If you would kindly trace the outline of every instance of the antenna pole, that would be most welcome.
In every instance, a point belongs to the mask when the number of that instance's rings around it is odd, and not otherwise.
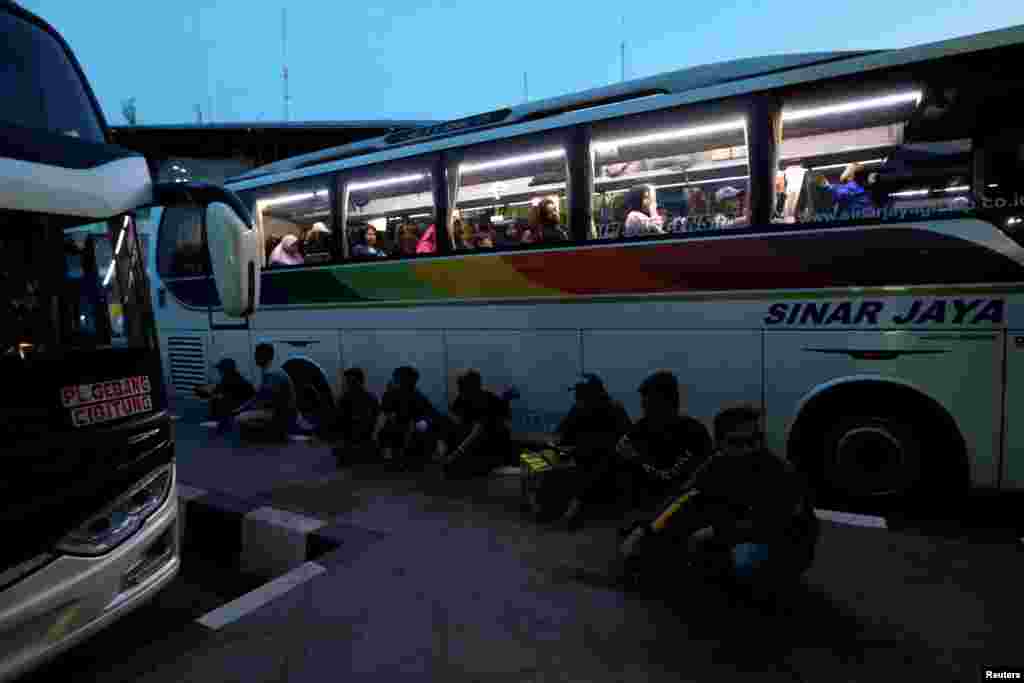
[[[283,80],[284,121],[288,122],[290,113],[290,101],[288,77],[287,56],[287,9],[282,7],[282,60],[283,68],[282,72]]]
[[[527,72],[524,71],[523,79],[524,95],[524,103],[529,102],[528,85],[528,77]]]
[[[626,80],[626,50],[625,27],[625,17],[622,15],[622,20],[623,36],[620,45],[621,78],[622,83]]]

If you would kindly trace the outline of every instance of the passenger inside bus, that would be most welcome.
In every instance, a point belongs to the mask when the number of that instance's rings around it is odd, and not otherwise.
[[[428,254],[435,253],[437,249],[436,242],[436,225],[432,223],[419,239],[416,246],[416,254]]]
[[[331,234],[325,223],[321,222],[316,222],[309,230],[305,232],[303,239],[303,251],[306,264],[316,262],[318,263],[330,260],[331,256],[331,245],[330,240]]]
[[[456,250],[474,250],[476,241],[474,225],[468,221],[464,221],[460,212],[456,210],[453,212],[452,225],[452,232]]]
[[[632,237],[664,233],[662,218],[657,212],[655,189],[649,185],[640,185],[632,188],[625,194],[623,210],[624,220],[623,237]]]
[[[850,163],[846,167],[841,176],[838,184],[831,184],[823,174],[816,177],[816,183],[818,187],[827,191],[832,194],[832,202],[841,212],[860,211],[873,209],[874,205],[867,191],[868,180],[868,173],[864,166],[858,163]]]
[[[299,238],[292,234],[287,234],[282,238],[280,243],[276,246],[271,254],[270,261],[271,266],[289,266],[302,265],[304,261]]]
[[[404,223],[398,229],[396,256],[415,256],[420,239],[416,225],[412,223]]]
[[[559,208],[559,197],[552,195],[532,200],[530,207],[527,230],[523,233],[521,239],[524,244],[532,244],[548,242],[563,241],[568,240],[568,234],[562,226]]]
[[[353,257],[358,258],[370,259],[375,258],[382,258],[388,256],[385,252],[377,247],[377,232],[374,226],[370,225],[356,231],[356,243],[352,249],[352,253]]]

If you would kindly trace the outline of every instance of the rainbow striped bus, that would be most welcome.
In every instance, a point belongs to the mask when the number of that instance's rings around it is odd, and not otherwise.
[[[811,474],[824,491],[852,497],[892,496],[948,487],[1024,489],[1024,427],[1009,417],[1024,383],[1024,257],[1021,195],[1024,137],[1016,103],[1024,84],[1016,65],[1024,55],[1024,28],[1016,27],[901,50],[773,56],[697,67],[501,110],[288,159],[246,173],[227,183],[249,208],[264,249],[257,314],[233,319],[220,309],[198,212],[182,208],[164,210],[156,253],[158,322],[170,387],[181,393],[212,378],[215,361],[230,356],[253,377],[252,348],[268,340],[300,389],[303,410],[334,401],[343,367],[363,366],[372,389],[380,393],[396,365],[418,366],[423,390],[441,407],[453,397],[453,374],[466,366],[479,367],[488,385],[516,385],[515,432],[550,432],[570,406],[566,389],[581,372],[596,372],[638,418],[638,385],[653,369],[672,369],[684,385],[684,410],[708,424],[723,404],[750,400],[764,409],[767,442]]]

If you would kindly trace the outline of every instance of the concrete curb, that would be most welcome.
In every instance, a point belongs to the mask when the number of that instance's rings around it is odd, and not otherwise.
[[[278,509],[253,500],[245,500],[226,494],[179,483],[178,490],[181,549],[196,552],[216,561],[238,566],[243,571],[268,578],[278,577],[342,547],[350,547],[354,550],[365,548],[368,541],[388,534],[344,524],[334,524],[285,510]]]

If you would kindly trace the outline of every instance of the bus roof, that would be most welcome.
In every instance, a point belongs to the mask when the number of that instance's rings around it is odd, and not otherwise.
[[[442,139],[467,136],[472,143],[529,132],[522,124],[554,119],[536,128],[543,129],[652,109],[736,95],[915,63],[1024,43],[1024,25],[895,50],[808,53],[749,58],[693,67],[511,107],[435,125],[395,132],[379,137],[290,158],[257,168],[230,180],[248,186],[263,184],[258,179],[279,174],[292,178],[317,172],[312,168],[326,165],[344,167],[427,153],[458,144],[459,140],[444,140],[445,144],[434,142]]]

